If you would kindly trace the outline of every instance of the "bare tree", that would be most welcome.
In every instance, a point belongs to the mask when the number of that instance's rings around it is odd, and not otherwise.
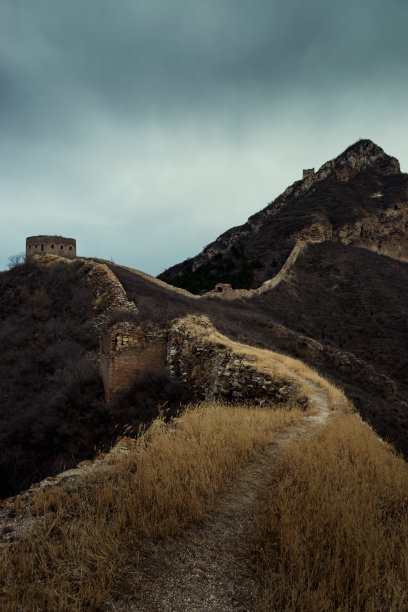
[[[25,262],[25,254],[26,253],[23,252],[13,255],[8,258],[8,268],[9,270]]]

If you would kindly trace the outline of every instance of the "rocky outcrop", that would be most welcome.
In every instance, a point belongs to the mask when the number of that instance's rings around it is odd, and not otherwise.
[[[199,399],[220,398],[231,401],[250,401],[257,404],[286,402],[295,395],[294,384],[280,377],[267,372],[258,367],[255,359],[235,346],[225,338],[226,343],[214,338],[214,328],[206,316],[190,316],[176,322],[169,331],[167,357],[168,366],[171,374],[177,377],[190,388],[194,396]]]

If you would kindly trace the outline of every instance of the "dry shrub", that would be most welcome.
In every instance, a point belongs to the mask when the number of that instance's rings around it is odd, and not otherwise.
[[[93,610],[102,605],[112,584],[120,581],[122,569],[129,563],[137,565],[138,555],[148,544],[149,538],[165,537],[178,534],[189,522],[201,520],[211,511],[218,493],[226,483],[250,458],[252,453],[273,440],[275,432],[300,420],[303,414],[298,410],[257,408],[229,406],[213,403],[191,408],[179,419],[167,425],[158,419],[127,453],[113,452],[111,461],[107,466],[73,485],[61,486],[36,494],[30,511],[36,515],[26,518],[34,524],[23,541],[14,544],[0,566],[0,606],[2,610]]]
[[[408,469],[406,463],[392,451],[391,447],[379,440],[373,431],[356,415],[346,415],[339,413],[315,437],[293,445],[283,463],[268,504],[258,523],[253,546],[258,572],[263,584],[263,594],[259,603],[260,610],[297,610],[314,612],[336,610],[408,610]]]

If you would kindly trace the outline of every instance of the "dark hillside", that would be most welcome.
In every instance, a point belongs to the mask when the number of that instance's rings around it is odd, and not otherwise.
[[[338,243],[325,242],[310,245],[297,260],[289,275],[274,289],[242,299],[243,305],[250,307],[258,314],[289,329],[297,335],[297,343],[289,336],[277,339],[265,332],[265,341],[274,344],[309,363],[339,382],[356,402],[361,412],[384,436],[388,437],[408,455],[408,362],[406,348],[408,341],[408,264],[359,248],[347,247]]]
[[[92,321],[94,292],[87,280],[89,265],[82,260],[52,262],[38,259],[17,266],[9,271],[0,273],[0,498],[16,492],[45,477],[76,465],[80,460],[92,458],[96,451],[110,445],[125,426],[131,425],[136,431],[140,423],[147,423],[158,414],[158,405],[167,402],[167,406],[178,405],[184,394],[164,373],[158,373],[156,379],[148,379],[130,394],[123,394],[118,404],[108,406],[105,402],[103,385],[99,375],[99,335]]]
[[[222,333],[235,340],[298,357],[341,385],[355,402],[361,413],[408,457],[408,391],[406,346],[408,335],[408,176],[400,172],[398,162],[370,141],[360,141],[316,172],[291,186],[280,197],[241,226],[227,231],[195,258],[169,269],[161,278],[201,294],[218,282],[230,283],[235,287],[256,287],[280,271],[279,276],[257,290],[214,293],[197,296],[140,272],[105,261],[77,259],[69,261],[51,256],[35,259],[0,274],[0,495],[4,496],[94,455],[94,448],[107,446],[126,424],[136,429],[156,416],[160,403],[174,411],[191,398],[192,391],[163,370],[117,398],[114,404],[107,405],[98,371],[100,325],[127,320],[158,324],[164,337],[173,320],[189,313],[205,313]]]
[[[30,262],[0,274],[0,488],[3,495],[66,465],[70,465],[75,457],[89,454],[89,442],[98,440],[89,435],[104,408],[103,390],[95,362],[90,357],[90,352],[98,348],[98,337],[89,322],[90,307],[93,296],[90,287],[83,281],[80,262],[46,267]]]

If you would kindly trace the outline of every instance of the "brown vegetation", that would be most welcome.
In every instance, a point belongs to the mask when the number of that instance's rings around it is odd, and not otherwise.
[[[120,597],[130,571],[133,583],[137,582],[139,558],[148,556],[151,542],[178,535],[192,522],[201,521],[211,513],[221,492],[232,478],[257,450],[270,443],[278,431],[300,421],[301,412],[203,404],[191,408],[180,418],[167,425],[159,418],[136,444],[123,440],[121,448],[130,448],[126,454],[114,453],[104,468],[73,483],[38,492],[26,512],[26,531],[8,549],[0,564],[1,606],[6,611],[25,609],[47,611],[97,609],[116,593]],[[408,467],[356,414],[337,413],[325,427],[303,440],[292,443],[278,465],[269,498],[256,518],[252,540],[243,544],[251,547],[255,570],[260,585],[259,610],[301,610],[305,612],[323,612],[347,609],[370,611],[387,609],[404,612],[408,601]]]
[[[263,584],[263,594],[259,603],[259,610],[301,610],[305,612],[326,612],[338,610],[389,610],[404,611],[408,606],[408,468],[402,458],[397,457],[390,447],[378,439],[373,431],[357,417],[338,414],[315,437],[292,445],[282,463],[268,503],[258,523],[253,548],[258,575]]]
[[[194,299],[153,282],[134,271],[111,264],[111,268],[124,286],[129,299],[134,300],[140,311],[139,318],[170,322],[174,318],[190,313],[205,313],[219,331],[236,341],[289,355],[307,363],[343,388],[362,414],[380,433],[408,456],[407,432],[408,428],[408,403],[407,368],[405,348],[408,342],[406,307],[408,300],[408,264],[367,250],[327,241],[319,244],[309,244],[298,257],[295,264],[277,286],[261,293],[255,292],[250,296],[239,296],[235,299],[205,296]]]
[[[178,420],[167,426],[162,419],[156,420],[127,455],[114,454],[110,466],[76,483],[75,488],[61,487],[37,493],[32,504],[27,510],[27,520],[34,520],[21,540],[11,545],[0,566],[0,605],[6,611],[25,609],[47,611],[97,609],[104,601],[112,586],[120,587],[120,580],[127,564],[137,565],[138,554],[149,547],[149,538],[161,538],[178,534],[191,522],[203,520],[212,509],[218,494],[228,481],[250,458],[255,451],[270,443],[278,431],[300,420],[303,414],[298,410],[223,406],[219,404],[203,404],[191,408]]]

